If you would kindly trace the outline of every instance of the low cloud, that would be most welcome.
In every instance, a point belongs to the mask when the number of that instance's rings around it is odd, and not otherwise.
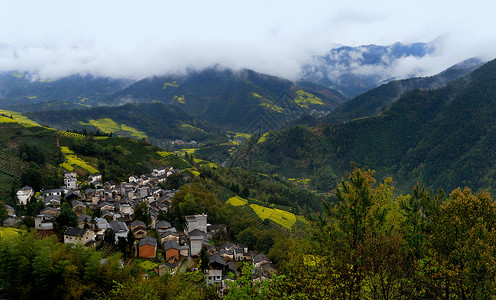
[[[261,72],[297,80],[302,65],[310,63],[315,55],[322,55],[338,45],[391,44],[397,42],[409,43],[420,41],[427,42],[442,34],[447,35],[437,43],[435,52],[421,59],[408,57],[393,61],[384,60],[383,65],[374,67],[360,63],[361,51],[354,53],[354,62],[349,65],[339,65],[329,73],[336,74],[347,68],[356,74],[377,74],[385,78],[401,78],[410,74],[432,75],[464,59],[475,56],[491,59],[495,57],[495,35],[491,26],[492,12],[487,2],[469,6],[453,3],[449,7],[425,0],[410,3],[382,0],[378,3],[353,0],[341,4],[330,1],[311,1],[301,2],[273,1],[269,3],[259,0],[234,2],[225,0],[209,2],[196,1],[172,3],[152,0],[142,5],[130,0],[90,1],[83,3],[56,0],[46,3],[33,0],[27,8],[24,1],[12,1],[0,11],[0,28],[10,28],[0,35],[0,71],[19,70],[37,72],[40,77],[51,79],[76,73],[138,79],[150,76],[171,73],[183,73],[190,69],[200,69],[216,64],[236,69],[249,68]]]

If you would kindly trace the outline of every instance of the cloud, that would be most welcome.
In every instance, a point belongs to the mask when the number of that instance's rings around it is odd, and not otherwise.
[[[354,46],[372,43],[386,45],[399,41],[406,43],[431,40],[446,33],[448,37],[439,42],[439,51],[423,59],[406,58],[395,62],[391,72],[382,68],[375,69],[360,63],[361,53],[356,52],[355,63],[350,67],[357,73],[376,73],[386,76],[403,76],[417,69],[422,75],[438,72],[465,58],[482,55],[488,59],[495,57],[492,9],[496,5],[477,0],[470,7],[453,0],[449,5],[425,0],[409,3],[381,0],[377,2],[352,0],[340,3],[332,1],[226,1],[190,1],[186,2],[150,1],[143,3],[127,0],[71,2],[59,0],[45,1],[8,1],[0,12],[0,28],[4,28],[0,35],[0,71],[19,70],[38,72],[42,78],[54,78],[75,73],[89,73],[102,76],[139,78],[168,73],[180,73],[190,69],[200,69],[217,63],[237,69],[246,67],[262,72],[297,80],[301,65],[311,62],[313,55],[321,55],[340,44]],[[384,64],[390,67],[392,63],[385,60]]]

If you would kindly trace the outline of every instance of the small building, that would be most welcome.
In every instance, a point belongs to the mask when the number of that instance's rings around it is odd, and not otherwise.
[[[90,215],[84,214],[82,214],[78,216],[78,226],[79,228],[83,228],[88,227],[86,228],[91,228],[93,224],[92,223],[92,218]]]
[[[146,237],[142,239],[141,239],[138,246],[139,252],[139,258],[154,258],[156,257],[157,243],[157,239],[156,239],[152,237]]]
[[[134,236],[138,239],[139,239],[143,238],[147,236],[147,230],[146,225],[143,221],[137,220],[136,220],[132,222],[131,221],[130,228],[133,232]]]
[[[61,198],[61,196],[53,195],[52,195],[45,196],[44,201],[44,202],[46,206],[51,206],[55,208],[61,207],[60,206]]]
[[[160,276],[162,276],[166,274],[172,275],[175,274],[177,268],[177,264],[173,263],[169,263],[167,262],[154,268],[154,271]]]
[[[168,241],[164,243],[163,246],[165,253],[165,258],[166,262],[178,261],[180,252],[179,254],[180,247],[178,243],[174,241]]]
[[[34,193],[33,189],[29,186],[26,186],[17,191],[17,197],[20,205],[27,205],[28,201],[34,194]]]
[[[198,256],[200,253],[202,246],[203,248],[204,241],[206,238],[206,233],[198,229],[194,229],[193,231],[189,232],[188,237],[189,235],[190,249],[190,255],[193,256]]]
[[[206,281],[206,285],[209,286],[217,285],[222,286],[222,270],[210,269],[211,270],[206,270],[206,273],[204,274]]]
[[[200,214],[198,215],[193,215],[187,216],[185,217],[186,221],[187,233],[191,232],[196,229],[200,230],[206,234],[207,232],[207,215],[205,214]]]
[[[96,186],[96,184],[101,182],[102,180],[102,175],[99,173],[96,173],[92,174],[88,176],[88,180],[89,182],[95,184]]]
[[[122,237],[127,239],[127,236],[129,229],[125,223],[121,221],[112,220],[114,221],[110,221],[109,224],[114,232],[115,234],[115,243],[117,243],[119,237]]]
[[[5,206],[7,210],[7,216],[10,217],[14,217],[15,215],[15,209],[8,205],[5,205]]]
[[[73,190],[77,189],[77,178],[76,173],[68,172],[66,173],[64,173],[64,185],[66,189]]]
[[[39,214],[34,218],[35,224],[35,229],[40,230],[52,230],[54,227],[54,218],[52,215],[46,214]]]
[[[95,240],[95,234],[93,230],[76,228],[72,227],[69,227],[64,233],[64,243],[66,243],[81,244],[86,246],[93,245]]]

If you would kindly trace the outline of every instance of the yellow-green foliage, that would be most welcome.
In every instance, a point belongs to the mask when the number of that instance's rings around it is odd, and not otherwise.
[[[259,218],[263,220],[269,219],[282,226],[289,229],[293,226],[296,221],[296,216],[292,213],[278,209],[269,208],[265,207],[255,204],[248,205],[253,209]]]
[[[262,143],[266,141],[267,139],[267,137],[269,133],[268,132],[266,133],[260,137],[260,138],[257,143]]]
[[[20,229],[8,227],[0,227],[0,239],[9,239],[17,236],[20,234],[24,233],[25,231]]]
[[[139,139],[148,137],[145,133],[138,130],[134,128],[124,124],[119,124],[109,118],[102,118],[104,119],[91,120],[87,123],[83,122],[80,122],[81,125],[97,127],[101,131],[105,133],[110,133],[123,132],[127,133],[131,136]]]
[[[110,138],[107,136],[96,136],[95,135],[94,140],[104,140]]]
[[[12,116],[13,119],[24,126],[40,126],[39,124],[22,115],[21,113],[5,110],[0,109],[0,114],[6,115],[8,116]]]
[[[325,105],[323,101],[319,98],[312,94],[304,91],[303,90],[299,90],[295,93],[297,93],[297,97],[294,98],[295,103],[301,107],[309,108],[308,107],[309,104],[321,105]]]
[[[179,87],[179,84],[176,83],[176,81],[174,81],[170,83],[164,83],[163,88],[164,91],[168,86],[175,87]]]
[[[261,98],[263,97],[258,94],[254,92],[253,91],[252,95],[257,98]]]
[[[242,198],[238,196],[236,196],[229,199],[228,199],[226,203],[227,203],[234,206],[242,206],[247,204],[248,202],[247,200]]]
[[[174,153],[166,151],[159,151],[156,153],[163,157],[166,157],[170,155],[174,154]]]
[[[131,127],[124,124],[121,124],[121,130],[126,132],[130,133],[131,136],[139,139],[146,138],[147,138],[147,135],[143,132],[139,131],[136,129]]]
[[[177,101],[182,104],[185,104],[185,100],[184,95],[179,96],[175,95],[177,96],[174,96],[173,101]]]
[[[205,165],[209,167],[210,168],[218,168],[218,165],[212,162],[206,161],[201,159],[193,158],[193,160],[196,164],[197,163],[201,165]]]
[[[200,128],[187,124],[182,124],[182,127],[186,128],[190,128],[198,131],[204,132],[204,130]]]
[[[176,151],[176,154],[180,155],[181,154],[187,153],[190,154],[194,153],[197,149],[192,148],[190,149],[183,149]]]
[[[0,115],[0,123],[17,123],[17,121],[8,117],[6,117],[2,115]]]
[[[269,109],[277,112],[282,113],[283,109],[279,106],[278,105],[267,102],[262,102],[260,105]]]
[[[144,269],[146,271],[150,271],[154,269],[157,265],[158,264],[152,261],[147,260],[141,261],[140,259],[139,264],[143,270]]]
[[[252,135],[253,134],[245,133],[241,133],[229,131],[226,132],[230,135],[234,137],[232,138],[242,138],[248,140]]]
[[[192,175],[193,174],[195,176],[200,176],[200,174],[196,169],[192,168],[186,168],[188,169],[184,169],[190,171]]]
[[[66,155],[67,154],[74,154],[74,152],[67,147],[61,146],[61,152]]]
[[[98,173],[99,171],[95,168],[90,165],[86,162],[75,155],[69,153],[73,153],[71,150],[66,147],[61,147],[63,152],[65,156],[65,160],[61,165],[61,167],[65,168],[66,170],[71,171],[75,169],[74,165],[75,166],[79,167],[87,171],[92,174],[94,173]]]
[[[35,99],[38,97],[36,96],[30,96],[26,98],[30,99]]]

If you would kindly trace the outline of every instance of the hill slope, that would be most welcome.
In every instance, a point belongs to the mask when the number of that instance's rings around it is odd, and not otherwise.
[[[404,178],[413,182],[417,180],[436,186],[440,185],[449,190],[457,186],[468,185],[474,188],[496,188],[496,185],[492,178],[496,167],[495,145],[496,141],[496,61],[492,61],[466,76],[440,89],[427,91],[415,90],[405,94],[381,115],[329,126],[322,124],[314,128],[296,127],[274,133],[253,148],[262,166],[267,163],[278,170],[285,166],[288,170],[306,166],[310,172],[325,166],[338,173],[348,166],[351,160],[378,170],[381,175],[389,174],[397,178]]]
[[[139,104],[128,104],[116,107],[100,107],[83,110],[51,111],[35,112],[28,115],[41,124],[46,124],[54,128],[62,130],[81,130],[86,129],[92,131],[98,130],[107,133],[111,132],[119,136],[128,136],[140,139],[145,138],[154,144],[163,147],[169,147],[172,140],[179,139],[187,141],[194,140],[198,142],[203,142],[209,140],[223,139],[223,135],[219,133],[216,127],[205,122],[193,118],[177,107],[172,105],[165,105],[161,103],[143,103]]]
[[[262,123],[266,130],[278,128],[288,120],[292,120],[305,112],[309,113],[313,110],[329,112],[343,101],[339,96],[324,88],[308,90],[304,88],[299,88],[290,81],[276,77],[258,73],[250,70],[234,71],[217,67],[181,76],[165,76],[148,78],[135,83],[107,99],[107,104],[113,104],[132,102],[151,102],[155,101],[178,106],[185,111],[200,119],[210,122],[228,130],[248,132]]]
[[[472,58],[455,65],[435,76],[392,81],[364,93],[351,100],[344,103],[338,107],[325,118],[323,122],[334,123],[348,121],[358,118],[365,117],[380,113],[393,103],[399,99],[402,94],[415,89],[420,89],[424,90],[440,88],[444,86],[450,82],[466,75],[473,71],[483,63],[478,59]]]
[[[130,82],[129,80],[98,77],[90,75],[81,75],[77,74],[51,81],[37,79],[35,74],[19,72],[6,72],[0,74],[0,107],[2,108],[22,112],[38,110],[44,110],[65,109],[73,107],[82,108],[96,105],[105,98],[117,91],[126,87]]]

